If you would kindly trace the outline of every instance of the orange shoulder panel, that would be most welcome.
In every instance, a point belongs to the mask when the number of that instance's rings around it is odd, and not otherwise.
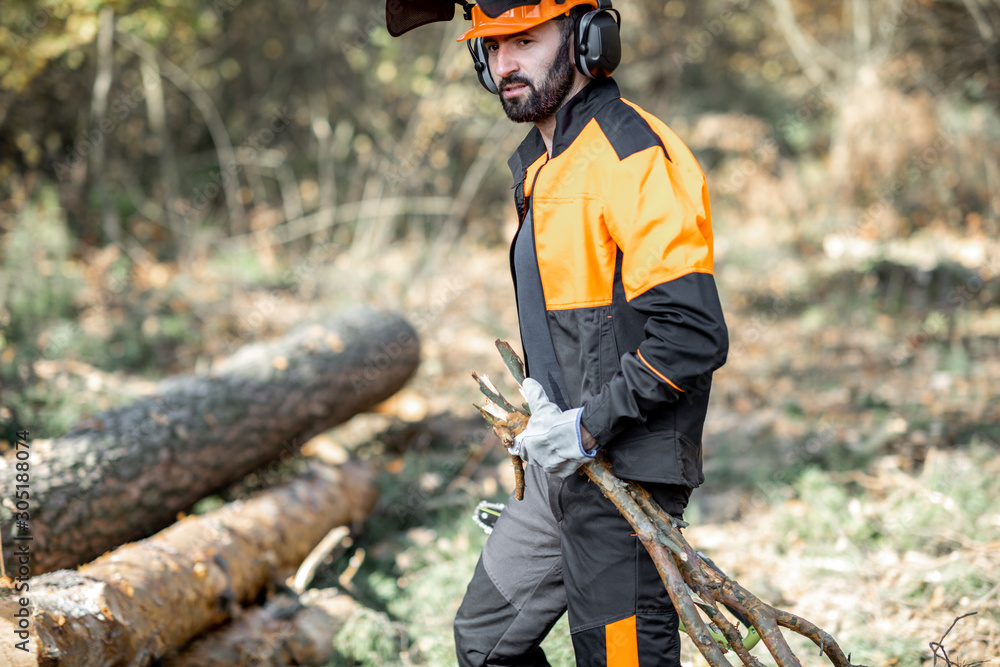
[[[532,194],[536,250],[547,310],[563,310],[611,304],[617,249],[621,248],[623,255],[622,279],[628,300],[660,284],[694,272],[713,273],[711,216],[705,178],[689,150],[661,121],[632,105],[661,138],[670,157],[669,161],[657,145],[620,159],[596,121],[590,121],[567,151],[545,162],[544,156],[529,167],[526,194]],[[533,194],[529,189],[537,172],[538,178]]]
[[[652,147],[631,155],[621,162],[615,180],[618,185],[609,201],[608,226],[612,236],[623,252],[623,280],[626,296],[629,300],[655,286],[694,272],[713,273],[713,240],[709,199],[704,175],[687,147],[659,120],[630,103],[659,135],[671,160],[665,159],[659,147]]]

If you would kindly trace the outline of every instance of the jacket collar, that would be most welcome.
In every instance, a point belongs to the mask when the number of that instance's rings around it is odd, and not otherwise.
[[[558,156],[570,146],[584,128],[606,104],[620,98],[620,91],[615,81],[610,78],[601,80],[593,80],[565,104],[556,114],[556,126],[553,138],[553,157]],[[524,180],[526,168],[545,153],[545,147],[540,132],[537,128],[533,128],[507,162],[516,184]]]

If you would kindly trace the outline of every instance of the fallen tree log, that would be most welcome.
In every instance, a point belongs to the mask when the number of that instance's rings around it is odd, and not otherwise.
[[[390,397],[411,377],[419,362],[419,342],[416,332],[401,316],[362,309],[324,324],[305,327],[273,343],[249,345],[212,369],[208,376],[183,376],[163,381],[154,395],[92,416],[61,438],[30,442],[30,510],[27,517],[32,539],[31,574],[75,566],[121,544],[145,537],[172,523],[180,511],[297,448],[313,436]],[[0,506],[0,532],[6,545],[12,544],[13,506]],[[14,489],[16,471],[13,458],[0,462],[2,488]],[[15,571],[16,560],[5,550],[7,571]]]
[[[13,666],[48,665],[91,667],[148,664],[230,617],[240,604],[252,600],[267,583],[298,565],[332,527],[360,521],[372,510],[376,496],[371,469],[355,462],[337,468],[313,461],[309,471],[288,484],[262,492],[199,517],[190,516],[150,538],[118,548],[76,571],[62,570],[30,578],[30,589],[0,601],[0,634],[15,641],[5,640],[0,656]],[[19,625],[20,596],[28,600],[26,652],[10,648],[13,643],[26,640]]]
[[[162,667],[232,667],[236,665],[253,665],[257,667],[282,667],[286,665],[325,666],[335,657],[333,638],[354,615],[364,613],[362,607],[351,597],[335,589],[312,589],[299,596],[280,595],[262,607],[249,609],[237,620],[197,639],[179,651],[165,656],[161,663]]]

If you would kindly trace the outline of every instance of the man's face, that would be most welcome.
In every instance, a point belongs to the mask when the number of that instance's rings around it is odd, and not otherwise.
[[[540,122],[552,117],[562,105],[573,85],[575,69],[570,57],[571,33],[564,36],[559,21],[552,20],[518,34],[484,38],[484,45],[489,55],[490,70],[499,89],[502,106],[510,119],[516,122]]]

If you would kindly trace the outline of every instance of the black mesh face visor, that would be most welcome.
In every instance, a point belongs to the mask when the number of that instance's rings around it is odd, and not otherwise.
[[[539,5],[539,0],[529,1],[531,0],[480,0],[476,3],[484,13],[491,18],[496,18],[501,14],[512,9],[523,6]]]
[[[456,3],[452,0],[386,0],[386,17],[387,29],[391,36],[397,37],[417,27],[435,22],[449,21],[454,18]]]
[[[456,4],[462,4],[451,0],[386,0],[386,21],[388,31],[393,37],[397,37],[417,27],[435,22],[449,21],[454,18]],[[479,0],[478,5],[485,15],[494,19],[504,12],[517,7],[535,5],[539,4],[539,0]]]

